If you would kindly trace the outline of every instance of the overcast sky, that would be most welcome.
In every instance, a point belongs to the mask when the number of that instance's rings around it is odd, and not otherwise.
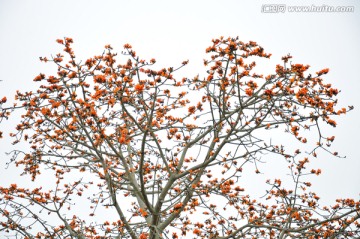
[[[50,64],[39,63],[38,56],[47,56],[58,53],[62,48],[54,41],[59,38],[71,37],[75,40],[74,49],[78,58],[84,59],[101,53],[105,44],[111,44],[119,53],[126,42],[132,44],[138,55],[145,59],[156,58],[158,67],[178,66],[183,60],[189,59],[190,63],[182,72],[183,76],[190,77],[204,72],[202,59],[205,58],[205,48],[209,46],[212,39],[221,36],[238,36],[244,41],[256,41],[273,55],[268,65],[264,66],[264,70],[275,69],[275,65],[280,63],[281,56],[291,53],[295,63],[310,64],[312,73],[327,67],[331,70],[324,78],[342,91],[338,98],[340,106],[355,105],[355,110],[338,120],[339,126],[335,129],[326,128],[337,136],[332,148],[347,157],[343,159],[334,158],[327,154],[322,154],[319,163],[323,170],[323,175],[317,178],[314,187],[325,200],[332,200],[339,197],[350,197],[359,198],[360,188],[360,159],[359,155],[360,115],[359,84],[360,52],[360,1],[248,1],[232,0],[216,1],[212,0],[202,1],[187,0],[177,1],[119,1],[68,0],[54,1],[46,0],[40,1],[0,0],[0,97],[12,98],[16,90],[30,90],[34,88],[32,79],[41,72],[54,74],[54,67]],[[287,3],[287,6],[320,6],[325,4],[329,6],[354,6],[354,12],[342,13],[318,12],[289,12],[287,8],[284,13],[263,13],[265,3],[270,4],[280,4]],[[4,153],[13,147],[4,139],[0,145],[0,169],[1,177],[0,186],[13,181],[19,173],[14,173],[14,168],[4,171],[4,166],[8,158]],[[1,131],[12,122],[0,126]]]

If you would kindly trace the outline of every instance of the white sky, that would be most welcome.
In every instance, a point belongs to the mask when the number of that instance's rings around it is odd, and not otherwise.
[[[294,57],[292,62],[312,65],[310,71],[314,72],[327,67],[331,72],[323,78],[343,91],[339,95],[339,106],[355,105],[355,110],[338,120],[339,126],[334,130],[328,127],[337,137],[333,145],[333,150],[347,156],[343,160],[322,153],[318,162],[324,173],[314,181],[314,188],[324,200],[332,200],[339,197],[350,197],[359,198],[360,188],[360,159],[359,155],[360,115],[359,84],[360,52],[360,1],[249,1],[231,0],[217,1],[213,0],[201,1],[188,0],[176,1],[151,1],[139,0],[135,1],[105,0],[100,1],[86,0],[38,1],[0,0],[0,86],[0,97],[6,96],[11,100],[16,90],[34,90],[32,79],[41,72],[54,74],[56,69],[50,64],[39,63],[38,57],[58,53],[62,48],[54,41],[65,36],[74,38],[74,49],[78,58],[84,59],[101,53],[105,44],[111,44],[119,53],[125,43],[130,43],[141,57],[147,59],[156,58],[158,67],[178,66],[183,60],[190,59],[190,64],[177,75],[190,77],[199,73],[204,76],[203,58],[205,58],[205,48],[209,46],[212,38],[222,36],[238,36],[244,41],[254,40],[274,55],[264,70],[275,69],[276,64],[280,63],[281,56],[291,53]],[[350,13],[261,13],[262,3],[285,3],[289,5],[306,5],[355,6],[355,11]],[[2,140],[0,146],[0,185],[4,186],[15,179],[18,175],[13,168],[6,171],[2,170],[8,157],[4,153],[12,147],[6,140]],[[9,124],[0,125],[0,130],[4,130]]]

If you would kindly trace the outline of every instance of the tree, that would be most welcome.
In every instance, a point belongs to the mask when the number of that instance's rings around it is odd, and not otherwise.
[[[206,78],[198,77],[177,79],[173,74],[188,63],[183,61],[180,67],[154,70],[155,58],[148,61],[140,59],[129,44],[125,44],[122,54],[126,61],[122,64],[116,65],[116,55],[110,45],[105,46],[104,52],[83,62],[77,60],[71,46],[73,39],[67,38],[56,41],[65,47],[64,55],[58,54],[50,59],[41,57],[40,61],[56,63],[57,69],[56,76],[37,75],[34,81],[40,84],[36,91],[17,92],[14,99],[18,102],[5,108],[6,97],[1,100],[1,121],[8,119],[14,111],[23,113],[15,132],[10,134],[15,144],[25,141],[30,145],[28,150],[13,150],[10,162],[22,168],[22,175],[29,175],[35,183],[42,175],[48,182],[32,189],[15,184],[0,188],[0,230],[9,237],[36,238],[240,238],[356,238],[360,236],[360,202],[353,199],[339,199],[334,206],[320,207],[318,194],[309,191],[311,184],[307,179],[321,173],[321,169],[310,169],[310,161],[322,150],[339,157],[329,149],[336,136],[325,135],[322,128],[336,125],[334,117],[347,113],[352,107],[336,109],[338,90],[323,81],[322,76],[328,73],[328,68],[312,74],[307,73],[308,65],[292,64],[290,54],[282,58],[283,65],[277,65],[275,73],[267,76],[254,73],[255,59],[271,57],[255,42],[244,43],[236,38],[222,38],[213,40],[206,51],[211,57],[203,62],[208,69]],[[252,198],[242,186],[242,176],[246,176],[244,166],[252,163],[256,173],[260,173],[258,165],[264,154],[281,159],[288,165],[289,175],[285,184],[278,178],[267,180],[268,190],[265,198]],[[282,133],[295,137],[289,145],[275,144],[265,136],[271,132]],[[290,149],[297,142],[302,144],[307,153]]]

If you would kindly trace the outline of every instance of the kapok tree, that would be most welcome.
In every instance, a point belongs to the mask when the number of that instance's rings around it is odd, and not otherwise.
[[[320,149],[333,155],[329,148],[335,137],[323,134],[323,127],[336,126],[335,116],[347,113],[351,108],[336,109],[338,91],[322,79],[329,69],[324,69],[312,74],[307,73],[308,65],[292,64],[290,54],[282,58],[282,65],[277,65],[274,74],[264,76],[254,72],[255,59],[271,57],[255,42],[244,43],[235,38],[220,38],[213,41],[206,51],[211,56],[204,62],[208,76],[176,79],[174,72],[186,65],[186,60],[177,68],[154,70],[155,59],[147,61],[139,58],[129,44],[124,45],[123,63],[116,65],[116,55],[110,45],[105,46],[104,52],[85,61],[77,60],[71,47],[72,39],[57,40],[64,48],[66,54],[40,60],[56,64],[57,72],[54,76],[40,74],[33,80],[39,84],[36,90],[16,93],[14,106],[5,106],[6,98],[1,99],[1,121],[7,120],[15,112],[22,112],[15,130],[10,136],[14,138],[14,144],[25,141],[30,147],[12,151],[10,162],[21,168],[23,177],[29,177],[36,183],[27,183],[22,186],[15,183],[0,188],[0,232],[4,237],[31,238],[204,238],[359,238],[360,202],[353,199],[338,199],[335,205],[320,207],[318,195],[310,190],[310,179],[321,173],[321,169],[312,169],[310,162]],[[268,186],[266,198],[253,198],[243,187],[243,176],[247,175],[244,165],[252,164],[256,173],[260,173],[259,160],[266,160],[271,164],[271,158],[283,158],[289,174],[285,186],[279,177],[266,181]],[[267,137],[271,132],[290,134],[295,139],[288,145],[276,144]],[[288,148],[297,142],[310,149],[306,153]]]

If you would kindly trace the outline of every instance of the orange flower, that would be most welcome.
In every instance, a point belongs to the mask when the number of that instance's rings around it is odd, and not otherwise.
[[[63,60],[63,58],[59,57],[57,57],[53,59],[55,63],[56,62],[62,62]]]
[[[144,85],[142,84],[137,84],[136,86],[135,84],[135,90],[138,92],[136,93],[141,93],[144,89]]]
[[[114,99],[116,98],[112,98],[108,100],[108,104],[111,106],[113,106],[114,105],[116,100]]]
[[[130,44],[126,44],[125,43],[124,48],[129,49],[133,48],[132,47]]]
[[[42,99],[45,99],[49,97],[46,93],[42,93],[38,96]]]
[[[196,108],[194,107],[196,106],[192,106],[188,108],[188,112],[191,114],[195,113]]]
[[[193,233],[197,235],[200,235],[201,233],[201,231],[200,230],[196,228],[196,229],[193,230]]]
[[[128,141],[126,141],[126,137],[125,136],[121,136],[118,140],[120,144],[124,144]]]
[[[327,140],[333,142],[335,138],[335,136],[330,136],[332,137],[327,137]]]
[[[180,209],[183,205],[183,203],[179,202],[181,203],[176,204],[174,207],[175,210]]]
[[[328,118],[327,123],[334,127],[336,127],[336,123],[337,125],[336,121],[329,119]]]
[[[96,75],[98,76],[94,76],[94,81],[97,83],[105,83],[106,81],[106,79],[104,75]]]
[[[307,95],[308,90],[305,88],[303,88],[299,90],[296,94],[297,99],[301,100],[301,98]]]
[[[141,208],[139,210],[142,216],[145,217],[149,214],[144,210]]]
[[[35,77],[33,81],[40,81],[45,78],[45,75],[41,73],[40,75],[39,73],[39,75]]]
[[[323,69],[320,71],[315,73],[319,76],[325,74],[327,74],[329,72],[329,68],[325,68],[327,69]]]
[[[76,72],[72,72],[67,76],[70,78],[75,78],[76,76]]]
[[[248,96],[252,96],[253,92],[254,91],[250,88],[247,88],[245,91],[245,92]]]
[[[51,113],[50,109],[45,107],[41,109],[41,113],[44,115],[50,115]]]
[[[61,104],[61,102],[55,101],[51,103],[53,108],[58,108]]]
[[[148,237],[148,233],[141,233],[139,237],[139,239],[147,239]]]
[[[270,89],[268,89],[264,91],[264,94],[268,96],[272,96],[273,95],[273,91]]]
[[[251,82],[250,80],[247,84],[251,89],[255,89],[258,88],[258,87],[257,83],[251,80]]]
[[[313,169],[312,168],[311,173],[318,175],[322,174],[321,173],[321,169],[316,169],[318,170]]]
[[[53,76],[49,76],[47,80],[48,82],[52,84],[56,84],[57,83],[61,81],[57,78]]]
[[[74,131],[78,130],[77,129],[77,127],[75,125],[71,124],[68,126],[69,130]]]
[[[299,128],[298,126],[293,126],[292,125],[291,130],[293,133],[293,134],[297,136],[298,134],[298,132],[296,132],[300,129]]]

